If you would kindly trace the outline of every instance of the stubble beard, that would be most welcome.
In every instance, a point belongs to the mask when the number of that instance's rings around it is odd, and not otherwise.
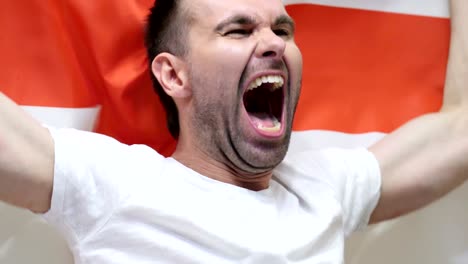
[[[193,88],[193,110],[191,118],[191,124],[193,135],[198,148],[206,155],[225,165],[235,172],[239,172],[245,175],[255,175],[273,170],[284,158],[288,150],[291,134],[292,126],[292,122],[298,98],[297,93],[290,94],[289,102],[285,102],[287,107],[286,128],[285,134],[280,141],[272,141],[266,140],[250,143],[240,128],[240,114],[242,106],[240,102],[242,95],[236,97],[236,101],[230,106],[227,105],[222,94],[215,95],[208,98],[203,92],[195,90],[201,85],[205,85],[211,83],[216,91],[227,91],[222,80],[217,80],[215,83],[200,79],[192,76],[191,81]],[[236,87],[239,92],[241,88]]]

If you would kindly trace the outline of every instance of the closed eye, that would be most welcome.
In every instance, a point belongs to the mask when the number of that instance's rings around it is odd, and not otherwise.
[[[237,37],[242,37],[249,36],[252,32],[252,30],[248,29],[232,29],[234,30],[230,30],[225,33],[224,32],[224,36]]]
[[[277,36],[284,37],[289,37],[291,36],[291,32],[289,30],[283,29],[274,29],[273,31]]]

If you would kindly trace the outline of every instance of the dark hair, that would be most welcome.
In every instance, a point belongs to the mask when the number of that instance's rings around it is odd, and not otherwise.
[[[151,70],[151,64],[155,57],[160,53],[167,52],[177,56],[184,56],[186,52],[185,40],[187,24],[187,19],[181,7],[181,0],[156,0],[154,6],[150,9],[150,13],[147,20],[145,41],[150,68]],[[179,124],[178,111],[174,101],[170,96],[166,94],[161,85],[151,72],[151,77],[154,89],[158,95],[162,104],[165,109],[167,121],[167,126],[172,136],[177,140],[180,128]]]

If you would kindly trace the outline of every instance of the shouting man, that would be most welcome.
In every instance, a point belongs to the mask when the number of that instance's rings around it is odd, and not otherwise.
[[[453,33],[443,108],[441,112],[426,115],[411,121],[370,148],[350,150],[331,149],[314,152],[292,153],[286,157],[294,114],[301,87],[302,63],[301,54],[294,41],[294,23],[285,10],[281,0],[158,0],[152,9],[148,21],[146,42],[155,89],[166,109],[169,130],[179,143],[173,157],[165,158],[146,146],[127,146],[105,136],[66,129],[43,128],[0,93],[0,199],[44,215],[45,219],[60,230],[67,240],[77,263],[342,263],[344,239],[347,235],[371,222],[383,221],[415,210],[446,194],[468,178],[468,50],[468,24],[462,19],[468,15],[468,1],[451,0]]]

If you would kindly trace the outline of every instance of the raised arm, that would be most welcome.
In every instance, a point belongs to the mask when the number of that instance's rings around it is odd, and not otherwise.
[[[2,93],[0,91],[0,200],[16,206],[22,207],[38,213],[42,213],[48,211],[50,206],[53,182],[54,150],[54,144],[51,136],[48,130],[40,125],[13,102]]]
[[[443,105],[439,113],[427,114],[409,122],[374,145],[369,148],[375,155],[380,164],[382,175],[382,190],[379,202],[371,217],[371,222],[377,222],[399,216],[422,207],[446,194],[464,182],[468,177],[468,0],[450,0],[452,34]]]

